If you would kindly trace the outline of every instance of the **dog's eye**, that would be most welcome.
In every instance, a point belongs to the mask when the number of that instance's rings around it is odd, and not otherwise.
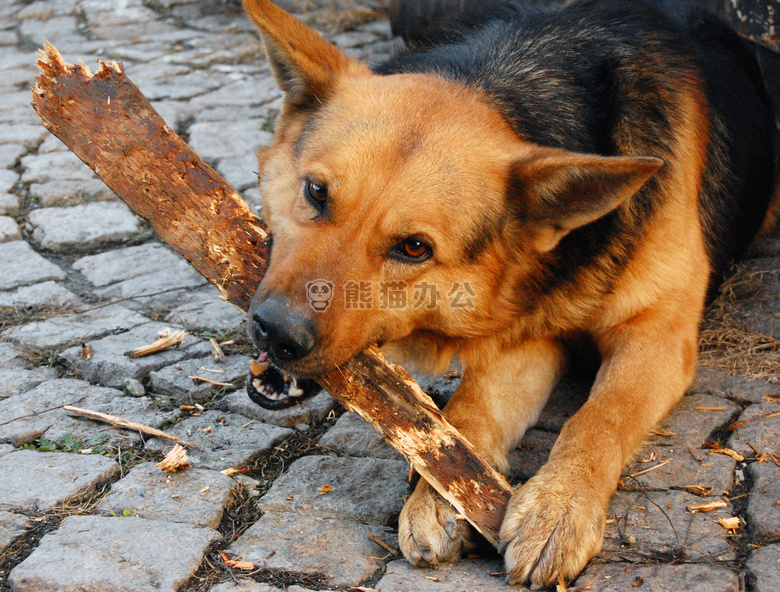
[[[432,247],[420,239],[412,237],[404,240],[396,245],[393,250],[394,255],[398,258],[404,261],[417,263],[429,259],[432,255]]]
[[[312,180],[308,179],[304,183],[304,194],[306,198],[317,210],[321,212],[324,210],[328,196],[327,186]]]

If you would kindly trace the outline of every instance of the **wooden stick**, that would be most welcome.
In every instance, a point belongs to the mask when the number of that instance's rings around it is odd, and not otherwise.
[[[180,345],[189,334],[185,331],[176,331],[164,337],[161,337],[150,344],[139,347],[125,354],[132,359],[143,357],[164,351],[173,347]]]
[[[33,88],[33,105],[47,127],[103,179],[105,183],[156,230],[160,236],[220,290],[226,300],[247,311],[253,292],[261,281],[268,259],[268,230],[237,193],[210,167],[206,164],[164,122],[118,64],[100,62],[100,70],[93,75],[86,66],[66,64],[57,50],[48,43],[38,58],[40,74]],[[444,418],[427,395],[402,368],[389,366],[377,349],[370,349],[318,380],[341,404],[370,422],[445,499],[452,503],[487,540],[497,547],[498,533],[512,489],[504,477],[478,455],[474,449]]]
[[[200,448],[196,445],[180,439],[173,434],[116,416],[96,411],[84,409],[67,405],[62,408],[70,414],[109,424],[120,429],[126,429],[169,440],[189,448]]]

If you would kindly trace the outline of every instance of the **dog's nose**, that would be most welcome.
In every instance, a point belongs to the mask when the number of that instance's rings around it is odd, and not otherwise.
[[[272,359],[281,362],[289,362],[298,360],[303,358],[313,350],[316,342],[316,334],[314,322],[307,310],[290,306],[285,299],[277,297],[271,297],[258,306],[252,314],[256,335],[264,342]]]

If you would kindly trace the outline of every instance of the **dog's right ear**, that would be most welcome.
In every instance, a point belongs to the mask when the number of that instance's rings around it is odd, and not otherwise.
[[[317,33],[268,0],[243,0],[246,12],[259,28],[272,71],[280,87],[286,94],[289,101],[296,107],[305,107],[322,101],[328,93],[338,75],[350,73],[368,73],[366,67],[353,60]]]

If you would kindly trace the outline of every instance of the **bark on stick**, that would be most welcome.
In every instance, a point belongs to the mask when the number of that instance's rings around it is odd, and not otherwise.
[[[94,75],[85,65],[68,65],[54,47],[48,44],[40,53],[38,64],[41,73],[32,89],[33,105],[48,129],[59,138],[167,242],[222,292],[226,300],[246,311],[267,265],[269,232],[261,219],[252,212],[241,197],[166,124],[118,64],[102,62]],[[432,401],[402,368],[388,364],[379,351],[372,347],[318,381],[340,403],[372,424],[444,498],[451,502],[495,547],[498,543],[498,532],[512,490],[503,476],[476,454],[472,445],[447,422]]]

